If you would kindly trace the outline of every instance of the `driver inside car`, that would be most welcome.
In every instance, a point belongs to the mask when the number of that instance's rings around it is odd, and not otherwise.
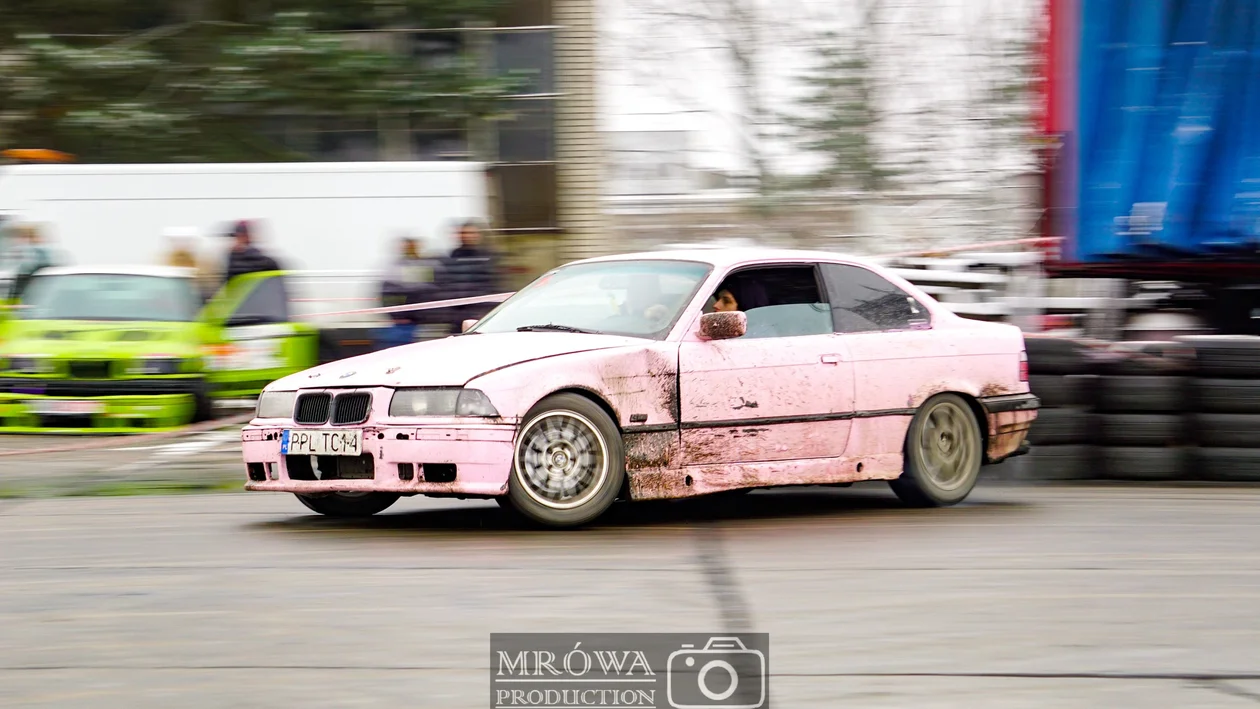
[[[713,296],[712,311],[719,312],[747,311],[769,305],[769,298],[764,288],[761,284],[750,278],[741,278],[737,276],[730,276],[719,287]]]

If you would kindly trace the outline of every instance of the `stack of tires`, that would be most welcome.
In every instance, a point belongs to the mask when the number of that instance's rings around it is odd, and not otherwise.
[[[1198,447],[1194,453],[1194,465],[1199,479],[1223,481],[1260,481],[1260,337],[1236,336],[1192,336],[1178,339],[1194,349],[1195,361],[1194,379],[1191,384],[1192,428]]]
[[[1025,342],[1029,363],[1029,381],[1031,392],[1040,399],[1041,407],[1028,435],[1031,448],[1029,454],[1013,460],[1020,462],[1018,477],[1039,480],[1081,480],[1096,477],[1096,460],[1091,419],[1097,376],[1091,373],[1093,366],[1088,347],[1082,342],[1063,338],[1027,336]]]
[[[1185,345],[1173,342],[1126,343],[1126,352],[1101,364],[1093,426],[1099,446],[1100,477],[1113,480],[1138,480],[1155,481],[1184,479],[1192,468],[1189,454],[1192,437],[1186,414],[1193,353]]]

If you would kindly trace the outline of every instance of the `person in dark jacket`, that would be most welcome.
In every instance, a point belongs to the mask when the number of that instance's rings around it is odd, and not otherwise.
[[[277,261],[260,250],[252,241],[252,231],[249,222],[243,220],[236,223],[229,234],[234,241],[227,263],[224,279],[225,283],[238,276],[250,273],[282,270]]]
[[[499,285],[498,261],[494,254],[482,245],[482,229],[476,221],[467,221],[458,228],[460,245],[442,260],[436,282],[442,300],[474,297],[498,293]],[[449,308],[449,320],[453,333],[459,333],[464,319],[479,319],[495,307],[494,302]]]

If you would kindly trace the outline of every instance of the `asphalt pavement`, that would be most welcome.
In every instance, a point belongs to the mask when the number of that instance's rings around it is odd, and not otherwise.
[[[995,707],[1248,707],[1260,703],[1260,489],[1222,488],[982,486],[963,506],[939,510],[907,510],[880,484],[843,489],[759,492],[734,500],[619,505],[602,524],[579,531],[556,532],[522,529],[493,504],[415,498],[369,520],[348,523],[311,516],[292,496],[266,493],[0,500],[0,701],[7,707],[488,707],[490,632],[762,631],[770,633],[772,707]]]

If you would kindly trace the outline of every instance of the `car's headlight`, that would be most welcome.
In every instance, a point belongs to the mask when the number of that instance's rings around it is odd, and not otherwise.
[[[40,356],[17,356],[8,358],[7,369],[14,372],[26,374],[46,374],[54,371],[54,367],[53,363],[49,358]]]
[[[292,417],[297,391],[270,391],[261,393],[258,399],[256,411],[256,418],[287,418]]]
[[[428,389],[399,389],[395,391],[390,402],[389,415],[403,417],[428,416],[461,416],[496,417],[500,415],[482,391],[473,389],[451,388],[430,388]]]
[[[182,360],[175,358],[152,357],[140,359],[133,362],[127,367],[127,375],[167,375],[179,373],[182,364]]]

